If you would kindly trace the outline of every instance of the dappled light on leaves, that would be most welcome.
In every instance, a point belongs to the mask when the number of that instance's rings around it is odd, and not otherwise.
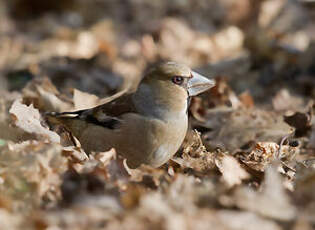
[[[309,230],[315,227],[315,122],[314,118],[315,70],[314,1],[267,0],[263,1],[251,0],[194,1],[144,0],[131,1],[73,0],[60,1],[14,0],[0,2],[0,229],[11,230],[29,229],[33,230],[118,230],[147,230],[207,229],[224,230]],[[216,85],[211,90],[193,98],[187,111],[189,118],[189,128],[181,148],[167,163],[158,168],[142,165],[135,169],[128,167],[128,162],[112,148],[99,152],[86,152],[81,142],[63,124],[47,119],[46,113],[72,111],[90,108],[107,102],[135,89],[143,76],[153,63],[167,60],[181,62],[207,77],[215,79]]]

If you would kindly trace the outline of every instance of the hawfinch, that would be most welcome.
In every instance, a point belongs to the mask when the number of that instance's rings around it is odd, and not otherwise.
[[[188,125],[188,116],[187,112],[188,108],[189,98],[205,91],[209,89],[215,85],[214,80],[208,79],[193,71],[187,66],[173,62],[167,62],[156,66],[149,71],[142,80],[135,92],[122,96],[102,105],[89,109],[72,112],[51,113],[47,116],[50,121],[52,117],[55,122],[62,123],[80,142],[83,148],[86,152],[97,151],[106,151],[113,147],[116,149],[117,153],[126,158],[128,166],[132,168],[136,168],[142,164],[147,164],[155,167],[159,167],[168,161],[177,151],[180,147],[185,137]]]

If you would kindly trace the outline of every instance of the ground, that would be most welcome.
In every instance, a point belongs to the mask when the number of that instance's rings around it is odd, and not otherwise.
[[[313,116],[315,92],[315,2],[307,0],[178,0],[174,1],[130,0],[68,0],[62,1],[13,0],[0,2],[0,229],[34,229],[38,230],[83,229],[218,229],[307,230],[315,228],[315,121]],[[90,107],[107,100],[108,96],[135,88],[145,72],[153,63],[170,60],[184,63],[206,76],[216,79],[216,87],[192,100],[189,111],[190,127],[182,147],[168,163],[157,169],[144,165],[137,169],[130,169],[114,149],[88,155],[78,145],[74,147],[64,127],[50,128],[45,119],[45,112],[76,110]]]

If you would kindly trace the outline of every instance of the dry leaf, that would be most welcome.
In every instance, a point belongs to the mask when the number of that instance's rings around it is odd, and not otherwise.
[[[247,108],[253,108],[254,106],[254,100],[250,93],[247,91],[243,92],[243,93],[239,95],[239,98],[242,104]]]
[[[95,95],[90,94],[88,93],[82,92],[76,89],[74,89],[73,97],[74,105],[75,110],[79,110],[88,109],[96,106],[99,102],[99,98]]]
[[[188,140],[183,145],[183,149],[181,158],[178,157],[171,159],[175,162],[180,165],[182,169],[189,168],[193,169],[199,172],[202,172],[207,173],[207,172],[215,167],[215,165],[214,161],[215,157],[213,153],[207,151],[205,146],[203,144],[200,135],[201,134],[196,131],[192,131],[186,136],[186,140],[188,136]]]
[[[63,147],[63,148],[62,152],[64,156],[65,156],[74,163],[81,163],[89,159],[87,154],[79,147],[73,146],[66,146],[68,147]]]
[[[222,173],[223,179],[228,186],[231,187],[241,184],[242,180],[248,179],[250,176],[240,165],[238,161],[233,157],[225,154],[221,154],[223,155],[216,157],[216,158],[215,162],[221,173]]]
[[[39,204],[44,196],[49,200],[54,200],[59,199],[59,187],[61,184],[61,176],[67,168],[67,160],[61,154],[62,147],[58,144],[54,143],[47,143],[36,141],[28,141],[18,144],[14,144],[10,142],[1,149],[0,160],[2,162],[2,169],[0,173],[0,177],[4,180],[0,185],[0,189],[3,193],[16,198],[23,202],[21,207],[26,207],[29,205]],[[5,189],[9,187],[11,189]]]
[[[208,230],[281,230],[285,229],[306,230],[314,228],[315,201],[315,132],[312,103],[305,103],[314,98],[315,80],[314,76],[315,40],[313,0],[247,0],[197,1],[187,0],[85,1],[65,0],[60,3],[56,1],[14,0],[0,2],[0,98],[0,229],[73,230],[93,229],[124,230]],[[56,139],[56,134],[45,129],[45,125],[36,109],[43,113],[52,111],[61,112],[90,108],[109,101],[135,89],[143,75],[153,62],[167,60],[184,62],[206,76],[216,77],[217,86],[192,101],[190,127],[201,133],[189,131],[181,148],[170,162],[157,169],[144,165],[136,169],[130,169],[114,150],[86,154],[79,143],[61,126],[56,128],[65,146],[50,141]],[[15,102],[10,114],[9,109],[18,98],[22,103]],[[292,136],[295,127],[297,136]],[[273,166],[275,158],[278,164]]]
[[[25,88],[22,89],[23,95],[23,103],[28,104],[26,105],[33,104],[38,110],[61,112],[69,110],[72,106],[69,101],[65,101],[60,98],[61,96],[58,90],[53,84],[49,78],[44,77],[42,78],[36,78],[27,84]]]
[[[297,112],[292,115],[284,117],[285,122],[286,122],[290,125],[295,128],[295,136],[299,137],[307,135],[310,130],[311,130],[312,126],[312,114],[310,110],[308,113],[305,113]]]
[[[272,218],[279,220],[286,221],[292,220],[296,215],[296,211],[295,207],[291,204],[289,198],[286,193],[284,189],[283,182],[275,166],[271,166],[266,170],[266,174],[264,184],[261,192],[256,192],[249,188],[244,187],[237,190],[235,195],[237,206],[243,209],[251,211],[267,217]]]
[[[60,143],[60,137],[54,132],[53,132],[42,126],[41,121],[41,117],[38,110],[33,107],[33,105],[27,106],[23,104],[18,100],[16,100],[13,104],[9,112],[13,115],[13,120],[16,126],[28,133],[35,134],[39,137],[42,138],[46,138],[53,142]]]
[[[0,221],[1,225],[0,229],[6,230],[7,229],[13,230],[17,230],[21,229],[23,221],[23,217],[20,215],[13,214],[10,212],[4,209],[0,209]]]
[[[278,111],[292,110],[296,110],[303,106],[303,102],[302,98],[295,96],[291,95],[289,91],[286,89],[282,89],[273,97],[272,102],[273,108]]]
[[[206,147],[212,149],[219,147],[230,151],[234,151],[247,145],[252,142],[265,141],[280,141],[283,137],[288,136],[293,132],[293,128],[284,122],[282,117],[272,112],[259,109],[247,109],[229,110],[222,108],[217,108],[207,112],[206,118],[207,122],[203,126],[211,128],[212,131],[206,133],[202,136],[206,140],[205,143]]]

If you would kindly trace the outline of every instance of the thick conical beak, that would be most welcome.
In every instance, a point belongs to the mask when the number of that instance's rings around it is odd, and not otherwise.
[[[189,96],[194,96],[199,94],[211,88],[215,85],[215,81],[211,79],[209,79],[197,73],[192,71],[192,78],[189,79],[188,84],[188,90]]]

